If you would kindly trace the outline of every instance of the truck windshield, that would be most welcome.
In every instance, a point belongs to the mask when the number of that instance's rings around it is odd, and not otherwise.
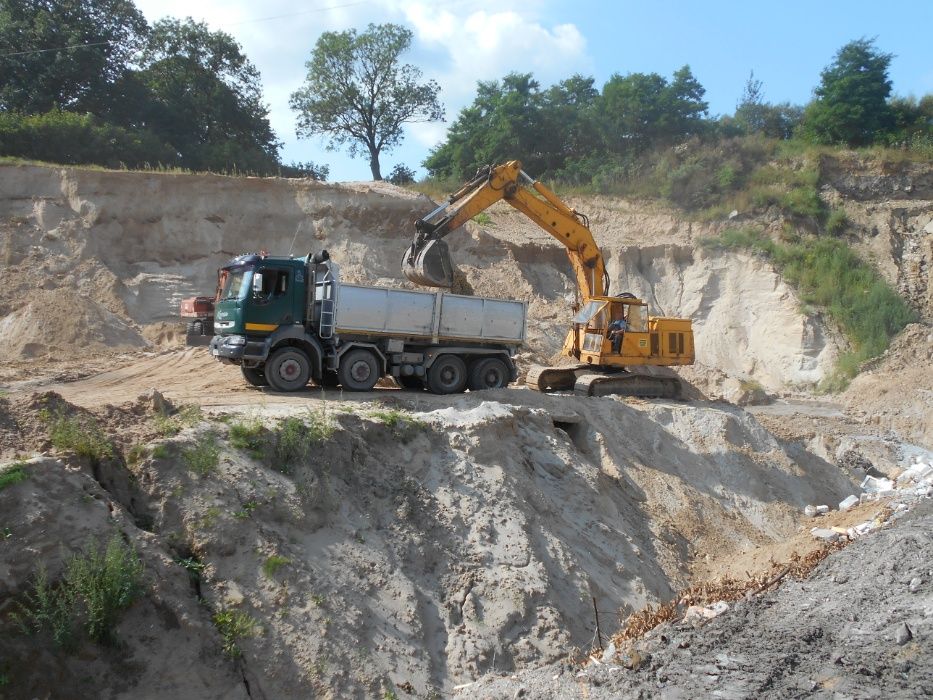
[[[249,292],[253,270],[249,267],[241,267],[226,270],[226,276],[219,296],[219,300],[240,299],[245,298]]]

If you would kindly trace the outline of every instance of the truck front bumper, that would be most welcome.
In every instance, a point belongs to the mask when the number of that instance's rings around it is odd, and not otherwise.
[[[246,336],[232,335],[215,335],[212,339],[209,346],[211,355],[220,361],[230,363],[241,361],[246,349],[247,341]]]

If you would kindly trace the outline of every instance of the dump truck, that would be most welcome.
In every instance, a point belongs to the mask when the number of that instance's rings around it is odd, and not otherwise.
[[[219,270],[214,313],[215,334],[210,343],[210,353],[221,362],[238,364],[245,379],[251,384],[285,392],[300,390],[312,381],[322,386],[341,386],[348,391],[370,391],[382,377],[392,377],[403,387],[445,394],[504,387],[518,378],[513,356],[526,337],[526,302],[341,283],[339,266],[323,251],[302,257],[278,257],[261,254],[241,255]]]

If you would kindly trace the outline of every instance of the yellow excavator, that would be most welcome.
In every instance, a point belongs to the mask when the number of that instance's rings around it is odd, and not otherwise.
[[[574,304],[571,325],[561,352],[576,362],[572,365],[553,367],[532,366],[526,377],[526,385],[537,391],[573,389],[578,394],[594,396],[613,394],[647,397],[679,398],[682,383],[669,366],[692,365],[695,356],[691,320],[650,316],[647,304],[630,293],[609,296],[609,279],[601,252],[592,235],[586,216],[567,206],[551,190],[522,171],[520,161],[510,161],[500,165],[481,168],[475,177],[424,218],[415,222],[416,236],[402,259],[402,273],[413,283],[435,287],[451,287],[455,277],[445,236],[501,199],[520,211],[564,245],[575,276],[582,303]]]

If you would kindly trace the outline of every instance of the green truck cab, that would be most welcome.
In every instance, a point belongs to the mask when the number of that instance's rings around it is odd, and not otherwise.
[[[512,355],[525,338],[527,306],[522,302],[466,297],[438,292],[427,292],[341,284],[338,266],[330,260],[327,250],[300,258],[248,254],[233,259],[219,271],[211,354],[222,362],[238,364],[247,382],[281,391],[299,391],[311,381],[327,386],[340,385],[351,391],[369,391],[381,377],[392,376],[403,386],[445,393],[503,387],[517,378]]]

